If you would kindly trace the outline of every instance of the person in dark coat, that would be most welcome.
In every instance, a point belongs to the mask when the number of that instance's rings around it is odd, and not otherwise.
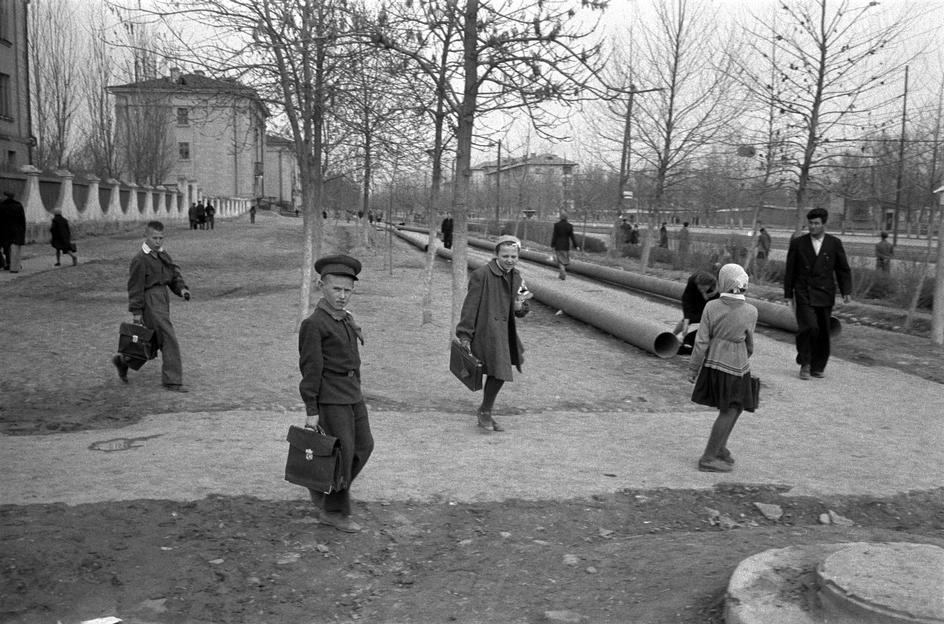
[[[188,210],[188,218],[191,230],[196,230],[198,225],[197,212],[197,204],[193,202]]]
[[[196,215],[197,229],[202,230],[206,228],[206,208],[202,200],[200,200],[197,205],[196,210],[195,217]]]
[[[299,364],[302,377],[299,388],[306,410],[306,428],[320,426],[327,434],[339,438],[341,443],[345,488],[328,494],[314,490],[309,490],[319,522],[345,532],[357,532],[362,528],[351,519],[350,485],[364,467],[374,447],[367,409],[361,390],[360,356],[357,342],[364,343],[361,329],[346,308],[361,270],[361,262],[345,254],[322,257],[314,265],[320,276],[319,285],[323,295],[312,314],[301,323],[299,334]]]
[[[50,229],[51,237],[51,244],[55,250],[56,256],[55,266],[61,266],[60,260],[62,252],[71,255],[73,266],[77,265],[76,249],[71,239],[71,232],[68,220],[62,216],[61,211],[56,210],[53,217]]]
[[[665,248],[669,248],[669,240],[666,222],[663,222],[660,227],[659,234],[660,237],[659,242],[659,247]]]
[[[15,199],[14,192],[4,191],[5,198],[0,204],[0,246],[4,260],[3,269],[15,273],[19,272],[21,268],[20,252],[22,247],[25,243],[26,225],[25,211],[23,205]]]
[[[716,277],[705,271],[697,271],[689,277],[681,298],[683,317],[677,324],[673,332],[681,337],[682,342],[678,354],[690,353],[693,346],[698,325],[701,321],[702,314],[707,302],[718,297]]]
[[[784,296],[794,309],[798,328],[796,339],[797,356],[796,361],[800,366],[799,378],[822,377],[830,354],[830,319],[836,296],[837,284],[844,303],[849,303],[852,284],[851,272],[841,240],[824,232],[829,213],[824,208],[814,208],[807,213],[809,233],[794,238],[790,243],[785,267],[784,284]]]
[[[447,249],[451,249],[453,240],[453,236],[454,222],[451,213],[447,213],[441,224],[441,229],[443,240],[443,246]]]
[[[764,227],[760,227],[757,243],[757,249],[756,256],[757,260],[768,260],[772,242],[771,236]]]
[[[492,409],[498,393],[506,381],[513,381],[513,366],[521,371],[524,349],[516,330],[516,318],[524,317],[529,311],[528,299],[532,297],[516,267],[521,242],[513,236],[504,235],[498,238],[495,249],[496,257],[470,274],[468,289],[455,332],[457,339],[482,362],[486,377],[482,402],[477,411],[478,426],[486,431],[504,431],[492,416]]]
[[[894,256],[894,247],[888,240],[888,233],[883,230],[880,234],[880,241],[875,245],[876,267],[877,270],[887,273],[890,271],[891,261]]]
[[[164,226],[160,221],[149,221],[146,227],[145,240],[140,249],[131,261],[127,288],[129,301],[128,308],[132,315],[134,323],[148,327],[155,332],[156,345],[162,355],[162,384],[165,389],[178,392],[188,392],[182,384],[182,368],[179,344],[170,317],[169,291],[189,302],[191,294],[179,268],[163,248]],[[112,361],[122,382],[127,383],[128,362],[123,354],[117,354]]]
[[[216,210],[214,206],[208,201],[205,210],[205,216],[206,224],[210,230],[215,229],[215,214]]]
[[[634,224],[631,232],[630,233],[629,243],[633,245],[639,245],[639,231],[638,224]]]
[[[567,221],[567,212],[561,211],[559,221],[554,224],[551,243],[551,247],[555,250],[555,257],[559,272],[559,279],[566,280],[566,268],[570,262],[569,251],[572,243],[575,250],[580,250],[574,235],[573,226]]]

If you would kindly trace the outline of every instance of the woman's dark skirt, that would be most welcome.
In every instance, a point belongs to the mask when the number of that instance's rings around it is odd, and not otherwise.
[[[739,377],[716,369],[703,366],[696,380],[691,399],[695,403],[721,409],[728,409],[737,407],[749,412],[754,412],[756,407],[752,391],[750,371]]]

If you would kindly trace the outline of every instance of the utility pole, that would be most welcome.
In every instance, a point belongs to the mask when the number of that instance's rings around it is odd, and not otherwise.
[[[900,206],[902,191],[903,177],[906,123],[907,117],[907,106],[909,71],[909,66],[906,66],[905,71],[903,99],[903,106],[901,122],[896,189],[896,194],[893,221],[893,247],[897,247],[898,235]]]
[[[631,170],[631,123],[635,94],[640,93],[647,93],[665,90],[663,88],[637,89],[635,84],[630,83],[629,95],[626,114],[624,122],[624,131],[622,144],[622,148],[618,190],[619,194],[617,205],[620,213],[622,213],[624,204],[625,192],[630,180]]]

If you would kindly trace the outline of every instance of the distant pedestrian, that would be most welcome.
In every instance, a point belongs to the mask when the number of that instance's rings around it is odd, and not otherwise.
[[[197,204],[193,202],[188,210],[188,218],[191,231],[192,230],[196,230],[198,226],[197,209]]]
[[[192,297],[178,267],[164,249],[164,225],[159,221],[149,221],[146,227],[145,239],[140,249],[131,261],[127,288],[129,302],[128,307],[134,322],[154,330],[156,345],[161,352],[162,362],[162,384],[165,389],[180,392],[188,391],[182,384],[182,368],[179,345],[170,317],[170,291],[188,301]],[[128,363],[123,355],[117,354],[112,361],[121,380],[127,384]]]
[[[202,200],[200,200],[197,205],[196,216],[197,225],[197,229],[202,230],[206,229],[206,206]]]
[[[784,278],[784,295],[793,308],[799,330],[796,336],[797,362],[800,366],[799,378],[806,380],[815,377],[824,377],[824,372],[830,353],[830,319],[836,296],[837,284],[845,303],[849,303],[852,284],[851,272],[841,240],[824,232],[829,213],[824,208],[814,208],[807,213],[809,233],[791,240],[786,262]]]
[[[451,249],[453,241],[454,222],[451,213],[447,212],[447,213],[441,224],[440,228],[442,235],[444,249]]]
[[[250,206],[249,214],[250,218],[250,223],[253,224],[255,223],[256,213],[257,210],[256,203],[252,203]]]
[[[639,245],[639,231],[638,224],[633,224],[632,230],[630,233],[630,237],[629,242],[633,245]]]
[[[76,245],[72,241],[70,225],[67,219],[63,217],[60,210],[55,210],[50,229],[51,237],[50,243],[55,250],[56,258],[55,266],[61,266],[60,258],[63,252],[71,256],[73,266],[77,265]]]
[[[214,206],[208,201],[205,209],[205,213],[206,223],[209,229],[211,230],[215,229],[215,216],[216,210]]]
[[[761,227],[758,235],[756,257],[757,260],[766,260],[768,259],[771,246],[771,237],[765,228]]]
[[[730,472],[735,461],[727,447],[728,438],[743,410],[753,412],[756,408],[752,386],[749,359],[753,353],[753,339],[758,313],[754,306],[746,302],[744,294],[748,286],[748,276],[740,265],[732,263],[723,266],[718,274],[720,297],[706,304],[696,336],[689,367],[689,381],[695,384],[691,398],[694,403],[717,408],[719,412],[702,455],[698,462],[698,470],[705,472]]]
[[[876,269],[886,273],[890,271],[891,262],[894,252],[894,247],[888,240],[888,233],[883,230],[880,234],[880,241],[875,245],[876,265]]]
[[[689,223],[687,222],[683,222],[683,226],[678,233],[678,250],[681,261],[681,264],[684,268],[690,249],[690,230],[688,229]]]
[[[632,227],[625,218],[622,218],[620,225],[620,231],[623,244],[630,244],[632,235]]]
[[[482,362],[486,378],[483,390],[483,399],[477,411],[478,426],[486,431],[503,431],[503,427],[494,420],[492,413],[495,400],[505,382],[513,380],[512,366],[521,371],[524,349],[516,329],[516,319],[528,315],[530,295],[516,266],[519,258],[520,241],[515,236],[503,235],[498,238],[495,248],[495,258],[470,273],[467,293],[461,311],[460,320],[454,332],[458,340]]]
[[[15,199],[14,193],[10,191],[3,191],[5,198],[0,204],[0,247],[4,261],[3,269],[15,274],[21,270],[21,247],[25,244],[26,226],[25,211],[23,205]]]
[[[572,243],[575,250],[580,250],[574,235],[573,226],[567,221],[568,215],[564,210],[559,213],[559,221],[554,224],[551,243],[551,247],[555,250],[555,258],[559,272],[558,276],[560,280],[566,280],[566,269],[570,262],[569,252]]]
[[[669,240],[667,228],[667,223],[663,222],[660,227],[659,234],[660,236],[659,247],[668,249],[669,245]]]
[[[299,390],[306,409],[306,427],[320,426],[327,434],[340,439],[345,488],[327,494],[309,489],[319,522],[345,532],[358,532],[362,527],[352,520],[350,486],[368,460],[374,447],[367,409],[361,389],[361,362],[357,342],[363,343],[362,331],[347,308],[361,269],[360,261],[345,255],[321,257],[314,265],[320,277],[318,284],[323,295],[311,315],[301,323],[298,342],[301,379]]]

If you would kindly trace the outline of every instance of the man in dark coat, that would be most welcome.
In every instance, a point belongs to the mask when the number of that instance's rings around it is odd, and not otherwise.
[[[446,249],[450,249],[452,247],[454,223],[451,213],[447,213],[441,224],[441,230],[443,238],[443,245]]]
[[[206,223],[210,230],[215,229],[215,214],[216,210],[214,206],[208,201],[205,210],[205,217]]]
[[[551,246],[555,251],[555,256],[559,271],[559,279],[566,280],[566,267],[570,264],[569,252],[571,244],[573,244],[574,249],[580,249],[574,236],[573,226],[567,221],[567,212],[561,211],[559,217],[559,221],[554,224],[552,237]]]
[[[192,203],[188,211],[188,218],[191,231],[192,230],[196,230],[198,225],[197,212],[197,207],[196,203]]]
[[[363,343],[362,331],[346,308],[362,267],[359,261],[347,255],[334,255],[321,258],[314,265],[320,276],[319,285],[323,295],[312,314],[302,322],[299,333],[299,364],[302,377],[299,388],[306,410],[306,427],[320,426],[327,434],[340,439],[345,488],[328,494],[309,489],[319,522],[345,532],[356,532],[362,529],[351,517],[350,485],[366,464],[374,446],[367,409],[361,390],[358,342]]]
[[[0,204],[0,245],[4,261],[3,269],[15,273],[21,270],[20,247],[25,244],[26,225],[25,212],[23,205],[15,199],[14,192],[4,191],[5,198]]]
[[[836,295],[837,285],[845,303],[849,303],[852,284],[851,272],[841,240],[824,232],[829,213],[823,208],[814,208],[807,213],[809,233],[795,238],[791,241],[787,256],[784,280],[784,295],[794,308],[798,327],[796,339],[797,355],[796,360],[800,367],[800,379],[822,378],[830,353],[830,318]]]
[[[669,248],[669,240],[666,222],[663,222],[660,227],[659,234],[660,238],[659,241],[659,247],[665,248]]]
[[[162,355],[162,384],[165,389],[178,392],[188,392],[182,384],[182,368],[179,345],[170,317],[170,307],[169,291],[189,302],[191,295],[178,267],[163,248],[164,226],[160,221],[151,221],[146,226],[145,241],[131,262],[127,289],[129,302],[128,308],[132,315],[134,323],[148,327],[155,332],[156,345]],[[117,354],[112,361],[121,380],[127,384],[128,363],[123,355]]]

